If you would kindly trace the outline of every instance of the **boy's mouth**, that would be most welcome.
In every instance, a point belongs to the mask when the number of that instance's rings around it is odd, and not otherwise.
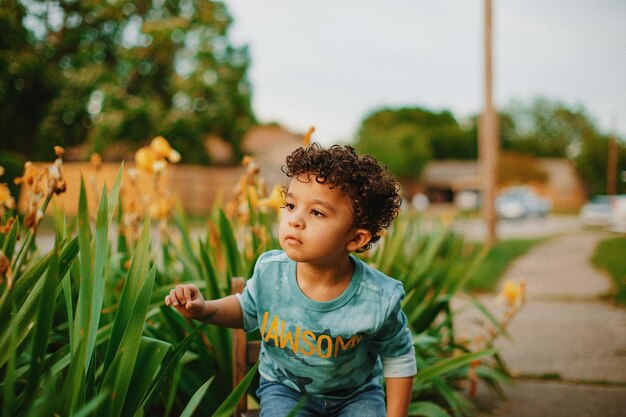
[[[284,239],[285,244],[286,243],[295,244],[302,244],[302,241],[295,236],[293,235],[286,235]]]

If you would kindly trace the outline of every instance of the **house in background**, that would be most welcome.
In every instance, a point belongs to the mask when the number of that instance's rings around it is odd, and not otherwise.
[[[455,201],[455,197],[460,193],[466,191],[473,191],[478,192],[481,188],[481,181],[478,163],[476,161],[454,160],[437,160],[428,162],[425,167],[420,180],[420,184],[424,194],[426,195],[431,203],[451,203]]]
[[[265,182],[270,186],[275,184],[288,185],[288,180],[285,175],[281,170],[282,165],[284,165],[286,157],[299,147],[303,145],[303,135],[291,132],[277,125],[267,125],[265,126],[256,126],[250,129],[244,137],[242,145],[243,151],[253,157],[261,170],[261,174]]]
[[[420,180],[423,191],[432,203],[453,203],[459,194],[467,191],[479,193],[482,188],[479,162],[475,161],[442,160],[428,162]],[[538,195],[548,198],[552,203],[553,208],[560,211],[576,211],[583,205],[586,200],[584,185],[572,161],[562,158],[536,158],[540,169],[547,174],[547,180],[543,182],[533,182],[526,184],[531,186]],[[499,186],[500,190],[506,186]]]

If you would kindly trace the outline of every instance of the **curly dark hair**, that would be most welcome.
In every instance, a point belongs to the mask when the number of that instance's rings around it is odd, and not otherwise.
[[[365,252],[381,238],[380,233],[390,225],[393,219],[397,217],[401,202],[398,183],[395,177],[373,157],[368,155],[358,155],[353,147],[335,145],[326,149],[316,143],[309,146],[299,148],[286,158],[286,163],[281,169],[288,177],[293,178],[309,174],[314,175],[317,182],[341,189],[352,201],[355,227],[366,229],[371,233],[372,237],[368,244],[361,248],[356,252]]]

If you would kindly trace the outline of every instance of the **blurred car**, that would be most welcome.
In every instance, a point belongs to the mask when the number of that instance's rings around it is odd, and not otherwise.
[[[476,211],[480,209],[481,203],[481,194],[479,190],[470,189],[466,189],[456,193],[454,199],[455,204],[460,210],[465,211]]]
[[[424,212],[429,206],[430,202],[428,198],[425,194],[421,193],[417,193],[412,197],[411,202],[412,206],[417,210],[420,212]]]
[[[544,217],[552,210],[552,204],[550,200],[535,193],[535,192],[530,186],[516,186],[507,188],[500,193],[496,199],[496,211],[499,218],[506,219],[520,219],[530,217]]]
[[[616,195],[611,197],[611,215],[610,230],[616,232],[622,233],[626,233],[626,195]]]
[[[585,226],[608,226],[611,222],[611,215],[612,209],[611,200],[611,196],[605,195],[597,195],[593,197],[586,203],[582,206],[579,212],[579,217]]]
[[[593,197],[586,203],[582,207],[579,212],[579,216],[584,226],[608,227],[611,231],[626,233],[626,195],[598,195]]]

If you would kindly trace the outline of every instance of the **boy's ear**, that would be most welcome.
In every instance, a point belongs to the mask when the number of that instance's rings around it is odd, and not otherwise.
[[[351,240],[347,243],[346,247],[349,252],[355,252],[361,248],[369,243],[372,237],[371,233],[365,229],[355,229],[353,232],[353,236]]]

